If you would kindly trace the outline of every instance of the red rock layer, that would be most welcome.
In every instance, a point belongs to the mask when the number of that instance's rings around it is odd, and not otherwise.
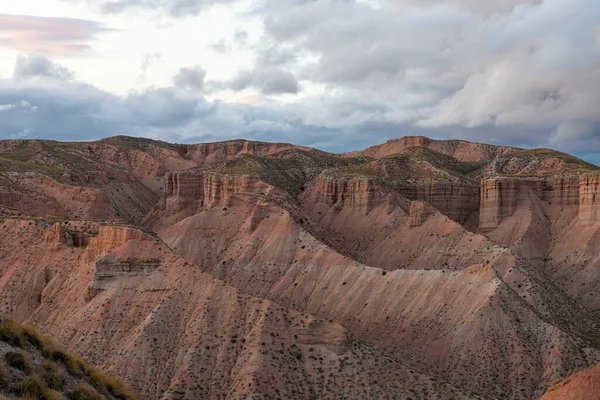
[[[600,399],[600,367],[595,367],[577,373],[563,380],[557,381],[540,400],[593,400]]]
[[[428,184],[400,185],[394,187],[395,192],[411,200],[417,200],[426,202],[453,220],[463,224],[479,209],[479,188],[475,185],[463,183],[426,183]]]
[[[356,209],[361,214],[368,214],[377,206],[388,203],[390,190],[373,179],[337,179],[333,178],[319,177],[310,190],[315,194],[316,200],[338,210],[346,206],[350,206]]]
[[[166,211],[170,214],[174,214],[184,210],[193,212],[219,205],[226,206],[236,197],[243,196],[263,196],[267,194],[271,187],[253,176],[231,176],[211,173],[189,172],[175,172],[166,174],[164,181],[164,195],[157,208]]]
[[[572,176],[549,178],[502,178],[484,179],[481,184],[480,229],[489,230],[498,227],[504,219],[514,214],[519,202],[525,200],[525,188],[529,188],[538,198],[549,203],[553,207],[565,207],[576,206],[578,210],[578,217],[579,221],[594,222],[600,221],[600,175],[587,175],[582,177]]]
[[[428,204],[424,202],[418,201],[412,201],[410,211],[409,226],[413,227],[422,226],[425,221],[432,215],[437,211]]]
[[[579,200],[580,204],[579,217],[580,221],[592,222],[596,222],[600,221],[600,176],[596,175],[592,176],[584,176],[580,178],[580,185]]]
[[[479,205],[479,188],[470,184],[456,183],[434,183],[414,184],[388,183],[375,179],[346,179],[332,178],[320,176],[316,179],[303,196],[306,201],[323,203],[335,209],[339,210],[347,205],[351,205],[360,213],[367,214],[376,207],[384,204],[388,205],[388,211],[392,212],[394,205],[394,199],[401,197],[405,199],[423,201],[428,203],[452,219],[464,223],[473,213],[477,212]]]

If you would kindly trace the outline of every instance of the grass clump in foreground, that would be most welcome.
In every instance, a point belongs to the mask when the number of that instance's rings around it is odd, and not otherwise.
[[[68,352],[50,339],[42,335],[33,327],[22,324],[10,318],[0,318],[0,340],[12,346],[11,350],[5,352],[3,358],[4,364],[0,362],[0,399],[30,399],[53,400],[59,399],[82,400],[137,400],[140,398],[135,395],[120,381],[97,368],[91,367],[81,358]]]

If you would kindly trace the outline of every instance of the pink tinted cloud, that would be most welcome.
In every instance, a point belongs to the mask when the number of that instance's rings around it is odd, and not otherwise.
[[[9,48],[18,52],[47,54],[58,56],[66,56],[80,53],[88,49],[97,34],[108,30],[101,24],[95,21],[66,18],[50,18],[22,15],[0,14],[0,46]]]
[[[253,105],[258,104],[262,102],[262,97],[257,95],[245,95],[247,96],[238,97],[235,101],[236,103],[243,104],[248,104]]]

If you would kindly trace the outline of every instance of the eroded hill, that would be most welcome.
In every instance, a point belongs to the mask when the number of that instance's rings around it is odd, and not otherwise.
[[[288,145],[239,141],[185,146],[122,137],[89,144],[53,144],[96,164],[85,171],[102,169],[109,183],[93,178],[85,185],[64,182],[64,176],[41,170],[11,171],[3,192],[43,198],[38,205],[4,196],[5,218],[0,227],[0,309],[35,325],[127,382],[146,398],[166,399],[185,398],[479,398],[534,399],[542,395],[558,378],[600,362],[600,304],[597,299],[600,222],[600,168],[552,150],[524,150],[458,141],[435,141],[418,137],[402,138],[361,152],[339,155]],[[84,191],[95,190],[108,197],[98,218],[88,211],[55,214],[50,198],[70,209],[76,201],[89,205],[87,198],[43,188],[24,189],[32,177]],[[122,197],[111,198],[110,185],[118,184],[133,204],[148,193],[145,207],[118,208]],[[29,152],[22,163],[44,164],[44,149]],[[14,157],[14,149],[2,153],[3,159]],[[50,145],[30,141],[27,146]]]

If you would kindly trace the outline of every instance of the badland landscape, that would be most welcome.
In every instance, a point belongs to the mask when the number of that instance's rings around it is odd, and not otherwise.
[[[0,0],[0,400],[600,400],[600,0]]]
[[[442,141],[408,136],[353,153],[335,154],[290,144],[240,141],[185,145],[120,136],[93,142],[63,142],[40,140],[0,140],[0,312],[25,322],[124,382],[144,399],[527,399],[596,398],[600,371],[588,368],[600,363],[599,269],[600,243],[600,167],[548,148],[528,150],[453,140]],[[586,371],[561,381],[581,369]]]

